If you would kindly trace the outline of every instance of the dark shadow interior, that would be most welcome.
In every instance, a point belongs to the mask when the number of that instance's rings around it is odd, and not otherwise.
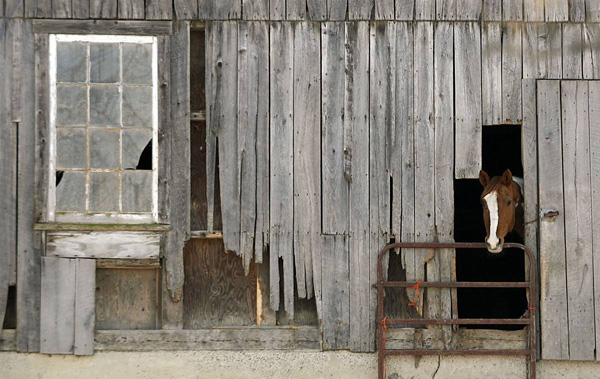
[[[458,281],[525,281],[524,253],[519,249],[504,249],[500,254],[493,254],[484,249],[457,249],[456,272]],[[458,315],[462,318],[519,318],[527,310],[526,289],[482,288],[458,288]],[[483,168],[491,177],[501,175],[506,168],[510,169],[514,176],[523,177],[521,157],[521,125],[504,125],[502,126],[483,126],[482,157]],[[483,188],[477,179],[454,180],[455,206],[455,238],[457,242],[484,242],[486,234],[480,202],[480,196]],[[500,329],[508,330],[521,329],[522,325],[507,325],[505,326],[470,326],[471,328]],[[505,241],[522,243],[521,237],[515,232],[508,234]]]

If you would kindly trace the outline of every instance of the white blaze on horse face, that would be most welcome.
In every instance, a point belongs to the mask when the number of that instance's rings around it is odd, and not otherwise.
[[[496,191],[492,191],[484,197],[485,202],[486,201],[489,213],[490,223],[490,229],[489,236],[486,242],[488,243],[489,247],[493,250],[498,249],[500,241],[497,236],[497,231],[499,219],[497,196]]]

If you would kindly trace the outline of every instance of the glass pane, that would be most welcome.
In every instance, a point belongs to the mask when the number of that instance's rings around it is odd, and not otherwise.
[[[119,44],[90,44],[90,82],[95,83],[118,83],[120,79],[119,76]]]
[[[72,126],[70,125],[82,126],[86,125],[86,109],[87,105],[86,98],[86,86],[57,86],[57,117],[56,122],[58,126]]]
[[[57,182],[60,177],[60,181],[56,187],[56,211],[85,211],[85,172],[61,171],[57,171]]]
[[[119,168],[119,138],[120,130],[108,129],[103,129],[89,128],[90,158],[90,168],[116,169]]]
[[[90,86],[90,109],[89,113],[90,121],[90,125],[111,126],[118,126],[120,118],[119,109],[119,86]]]
[[[87,44],[83,43],[67,43],[59,42],[57,45],[57,82],[86,82],[86,68]]]
[[[131,126],[152,128],[152,87],[123,87],[123,127]]]
[[[90,189],[89,210],[95,212],[104,212],[119,211],[119,174],[116,172],[90,172]]]
[[[123,83],[130,84],[143,84],[152,85],[152,45],[148,44],[123,44],[122,50],[123,58]]]
[[[151,212],[152,198],[152,171],[125,171],[123,174],[123,212]]]
[[[144,150],[152,138],[152,130],[123,130],[122,134],[123,164],[123,169],[136,169],[140,163],[140,159]],[[150,151],[150,156],[152,155]]]
[[[85,128],[57,128],[57,168],[86,168],[86,149]]]

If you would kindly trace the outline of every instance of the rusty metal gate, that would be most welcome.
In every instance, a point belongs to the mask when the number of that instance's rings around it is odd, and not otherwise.
[[[503,248],[518,248],[523,250],[529,261],[529,280],[524,282],[428,282],[384,281],[382,261],[385,254],[393,249],[400,248],[434,249],[435,253],[439,248],[462,249],[486,248],[485,243],[416,243],[405,242],[386,245],[380,252],[378,256],[378,262],[377,283],[372,286],[377,289],[378,309],[377,321],[378,325],[378,379],[384,379],[387,356],[402,355],[512,355],[529,356],[529,378],[535,379],[536,375],[535,305],[535,275],[536,269],[535,260],[530,250],[522,244],[514,243],[505,243]],[[529,290],[528,301],[529,316],[517,319],[469,319],[463,318],[435,319],[390,319],[384,318],[384,289],[394,287],[408,288],[418,286],[422,287],[439,288],[525,288]],[[529,349],[515,349],[457,350],[410,349],[388,350],[386,346],[385,333],[387,333],[387,325],[525,325],[528,332]]]

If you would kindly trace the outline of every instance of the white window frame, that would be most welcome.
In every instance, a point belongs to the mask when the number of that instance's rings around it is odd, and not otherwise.
[[[114,223],[158,223],[158,56],[157,37],[151,36],[96,35],[81,35],[49,34],[49,67],[50,97],[49,105],[50,109],[49,130],[49,174],[47,206],[47,218],[49,222],[57,222]],[[56,133],[57,97],[57,42],[127,43],[137,43],[152,44],[152,149],[152,201],[151,214],[105,213],[80,213],[73,212],[56,214],[56,162],[57,144]],[[90,52],[88,48],[88,65]],[[86,187],[86,198],[89,191]]]

